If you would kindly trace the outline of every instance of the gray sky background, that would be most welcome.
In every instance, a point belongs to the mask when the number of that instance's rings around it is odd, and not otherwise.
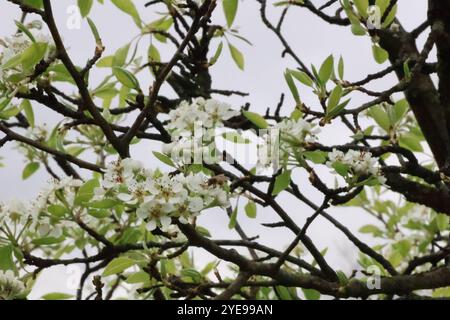
[[[281,46],[274,34],[263,25],[259,15],[259,6],[255,0],[242,0],[235,24],[242,34],[252,42],[252,47],[238,40],[232,41],[244,54],[246,59],[245,72],[238,71],[225,47],[218,63],[212,69],[213,87],[217,89],[234,89],[250,93],[248,97],[219,98],[231,103],[236,109],[248,101],[253,111],[264,112],[267,107],[275,108],[283,91],[287,94],[284,113],[291,112],[294,104],[283,78],[285,67],[296,68],[295,63],[290,59],[281,59]],[[374,62],[371,52],[371,42],[369,37],[355,37],[348,27],[329,26],[302,8],[293,8],[288,14],[284,27],[284,31],[293,48],[307,65],[313,64],[318,65],[332,52],[337,59],[341,54],[345,61],[346,80],[353,81],[384,68]],[[21,173],[24,166],[23,158],[9,144],[7,148],[0,149],[0,156],[4,158],[5,168],[0,168],[0,202],[15,198],[26,200],[35,197],[49,176],[42,170],[25,181],[21,181]],[[108,0],[105,5],[95,4],[90,17],[95,21],[107,50],[105,55],[112,54],[139,32],[130,18],[116,9]],[[327,257],[335,268],[350,271],[356,264],[354,247],[345,238],[325,221],[317,219],[308,232],[321,249],[329,247]],[[67,9],[77,1],[62,0],[53,2],[58,25],[70,54],[77,63],[82,64],[92,55],[94,48],[92,36],[85,22],[79,30],[71,30],[66,27]],[[70,292],[66,282],[71,273],[63,268],[54,268],[42,275],[31,297],[38,298],[45,292]],[[408,31],[423,22],[426,16],[426,0],[399,0],[398,17]],[[284,230],[267,230],[256,225],[241,214],[238,218],[239,222],[247,228],[250,236],[259,234],[263,243],[283,249],[293,237]],[[212,231],[216,238],[236,237],[227,229],[228,219],[224,213],[213,210],[202,215],[201,222]],[[17,7],[4,0],[0,0],[0,39],[15,32],[14,19],[20,19],[20,13]],[[339,220],[354,231],[371,220],[359,209],[338,208],[329,211]],[[285,195],[280,195],[280,201],[298,222],[302,223],[312,211]],[[157,144],[143,143],[133,150],[133,156],[145,162],[148,167],[162,166],[151,154],[151,150],[160,150]],[[322,132],[321,141],[328,144],[340,143],[346,139],[347,132],[336,124]],[[55,123],[59,118],[41,107],[34,107],[38,123]],[[144,9],[145,0],[134,1],[144,21],[149,22],[157,18],[151,9]],[[304,173],[299,172],[295,175],[301,183],[301,188],[317,202],[321,200],[308,184]],[[271,210],[258,208],[258,222],[276,222],[276,218]],[[312,94],[299,84],[301,98],[309,105],[317,105]],[[395,79],[391,76],[373,84],[372,89],[389,88]],[[173,54],[173,47],[160,46],[163,60]],[[218,8],[213,18],[218,24],[224,21],[222,10]],[[269,8],[269,16],[275,22],[281,9]],[[354,107],[364,101],[364,97],[355,95],[349,107]],[[95,82],[105,72],[97,70],[91,72]],[[202,252],[197,260],[203,265],[208,256]],[[142,87],[148,87],[152,78],[143,77]],[[147,39],[142,45],[143,53],[148,45]],[[171,92],[164,88],[166,94]]]

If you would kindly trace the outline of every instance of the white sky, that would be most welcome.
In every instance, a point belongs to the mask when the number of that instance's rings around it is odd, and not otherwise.
[[[242,0],[235,24],[239,27],[241,34],[252,42],[252,47],[238,40],[232,42],[244,53],[246,60],[245,72],[238,71],[231,59],[228,51],[225,47],[218,63],[212,69],[213,89],[234,89],[251,93],[248,97],[221,98],[238,108],[248,101],[253,111],[264,112],[267,107],[275,108],[282,92],[286,93],[285,113],[292,111],[293,103],[283,77],[285,67],[294,68],[298,66],[289,58],[281,59],[281,46],[274,34],[263,25],[259,15],[259,4],[253,0]],[[348,27],[330,26],[303,9],[294,7],[288,14],[284,27],[285,34],[292,47],[305,63],[319,65],[332,52],[337,58],[341,54],[345,60],[347,81],[361,80],[366,74],[381,70],[384,66],[377,65],[372,58],[370,37],[354,37]],[[6,167],[0,169],[0,201],[16,198],[26,200],[34,197],[49,177],[41,170],[25,182],[20,179],[24,164],[22,156],[9,146],[0,150],[0,154]],[[90,17],[95,21],[107,50],[105,55],[111,54],[137,34],[138,30],[130,18],[105,1],[103,6],[96,3]],[[354,248],[343,236],[326,222],[318,219],[307,232],[320,248],[330,247],[327,256],[333,267],[347,271],[355,267]],[[70,30],[66,26],[68,7],[77,1],[62,0],[53,2],[58,25],[70,54],[78,64],[83,64],[93,51],[94,45],[89,29],[84,22],[81,29]],[[426,0],[399,0],[398,17],[408,31],[423,22],[426,16]],[[243,218],[243,213],[237,218],[244,226],[250,228],[248,234],[252,236],[259,234],[263,243],[282,248],[287,245],[292,237],[286,230],[269,230],[256,226],[253,221]],[[37,298],[43,293],[58,291],[70,292],[66,284],[68,275],[63,268],[55,268],[41,276],[33,297]],[[0,4],[0,38],[10,35],[15,31],[14,19],[20,19],[20,13],[16,6],[2,0]],[[218,239],[233,236],[227,228],[228,219],[224,213],[213,211],[202,215],[202,221]],[[355,231],[369,220],[359,209],[333,209],[329,210],[336,218]],[[280,201],[299,224],[312,212],[285,195],[280,195]],[[133,156],[142,160],[151,168],[161,164],[150,154],[152,149],[158,150],[159,146],[144,143],[133,152]],[[321,141],[330,144],[342,142],[348,132],[337,126],[323,132]],[[151,10],[143,7],[145,0],[134,1],[146,23],[157,17]],[[50,112],[36,108],[37,122],[54,123],[57,118]],[[274,222],[278,220],[271,210],[258,208],[258,222]],[[320,199],[311,189],[304,174],[299,174],[300,187],[318,203]],[[299,85],[300,94],[303,101],[310,105],[317,104],[312,94]],[[387,77],[372,87],[380,89],[390,87],[394,78]],[[218,7],[213,19],[220,24],[224,21],[222,10]],[[163,58],[168,58],[174,49],[161,47]],[[280,9],[269,8],[269,17],[278,17]],[[349,107],[356,107],[362,99],[356,97]],[[148,87],[151,79],[142,78],[143,87]],[[91,75],[98,80],[94,70]],[[204,261],[205,256],[201,255],[200,261]]]

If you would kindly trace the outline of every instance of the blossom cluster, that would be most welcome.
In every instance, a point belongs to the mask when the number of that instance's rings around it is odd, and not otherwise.
[[[372,176],[376,178],[380,184],[384,184],[386,181],[386,179],[381,171],[376,158],[373,158],[371,153],[369,152],[353,150],[350,150],[345,153],[339,150],[333,149],[334,150],[327,155],[329,160],[326,164],[328,167],[336,169],[336,164],[340,164],[343,165],[350,170],[352,174],[358,177],[361,176]]]
[[[0,300],[12,300],[17,299],[24,295],[25,290],[25,286],[22,281],[17,279],[14,274],[12,270],[2,271],[0,269]]]
[[[39,43],[46,44],[46,50],[43,56],[43,60],[48,61],[54,56],[55,50],[55,46],[51,37],[40,32],[41,24],[37,22],[33,22],[28,25],[28,32],[30,33],[20,32],[0,40],[0,47],[4,48],[0,52],[0,85],[9,92],[13,92],[22,86],[29,86],[29,82],[28,75],[22,74],[28,70],[23,70],[23,66],[19,58],[18,63],[13,62],[23,53],[33,45],[33,43]],[[16,79],[22,79],[19,81]]]
[[[274,127],[279,130],[283,141],[290,143],[299,144],[308,143],[312,143],[317,141],[317,136],[320,132],[320,129],[314,124],[303,119],[294,120],[292,119],[286,119],[281,122]]]
[[[223,126],[223,121],[229,120],[231,118],[240,115],[238,111],[232,109],[230,105],[213,99],[205,99],[200,97],[193,99],[192,104],[188,101],[182,101],[176,109],[172,110],[169,114],[170,120],[167,127],[174,139],[175,139],[181,136],[185,136],[189,133],[193,134],[196,125],[200,125],[203,129],[211,129]],[[207,135],[204,139],[208,140],[212,137]]]
[[[232,109],[230,105],[213,99],[205,99],[200,97],[192,100],[192,102],[186,101],[182,101],[176,109],[172,110],[169,114],[170,119],[167,128],[172,137],[172,142],[163,146],[163,153],[167,154],[174,160],[185,164],[192,163],[202,163],[202,159],[213,157],[216,151],[215,140],[216,133],[214,129],[223,127],[223,122],[240,114],[238,111]]]
[[[102,187],[95,189],[96,198],[101,199],[107,196],[113,196],[128,205],[136,208],[136,215],[146,223],[147,230],[151,231],[158,227],[164,230],[170,226],[173,218],[178,218],[180,222],[185,223],[199,214],[202,210],[213,207],[229,207],[229,195],[225,184],[213,182],[203,173],[177,174],[163,173],[158,170],[154,171],[144,168],[141,162],[129,159],[115,161],[108,165],[103,182]]]
[[[303,119],[294,119],[286,118],[269,129],[267,134],[262,137],[262,141],[259,145],[258,150],[258,161],[257,168],[264,170],[273,165],[273,169],[278,170],[278,165],[281,163],[285,167],[293,157],[295,162],[295,155],[305,149],[304,148],[305,144],[317,142],[320,129],[313,123],[311,123]]]

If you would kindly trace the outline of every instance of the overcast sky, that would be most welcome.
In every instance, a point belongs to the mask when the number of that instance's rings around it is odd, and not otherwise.
[[[293,104],[283,78],[283,69],[297,67],[290,58],[280,59],[281,47],[277,39],[261,22],[258,3],[254,0],[240,1],[240,7],[235,24],[239,27],[240,33],[252,42],[252,47],[236,39],[233,43],[244,53],[246,61],[244,73],[236,68],[231,59],[228,50],[224,50],[218,63],[212,69],[213,87],[217,89],[234,89],[250,93],[248,97],[220,98],[229,102],[237,109],[248,101],[251,105],[251,110],[263,112],[269,107],[275,108],[282,92],[288,93],[284,113],[292,112]],[[293,8],[288,14],[284,28],[285,33],[295,51],[307,65],[313,64],[318,65],[331,53],[338,57],[342,55],[345,61],[346,80],[355,81],[384,67],[373,62],[370,37],[354,37],[348,27],[329,26],[302,8]],[[0,154],[6,167],[0,169],[0,201],[16,198],[26,200],[34,197],[48,178],[43,169],[26,181],[21,181],[21,173],[24,165],[23,157],[9,146],[0,150]],[[95,4],[91,16],[97,25],[106,47],[106,55],[112,54],[139,32],[130,18],[113,7],[108,0],[105,5]],[[355,267],[355,251],[352,245],[326,222],[318,219],[307,232],[321,249],[329,247],[328,259],[334,267],[348,271]],[[70,54],[77,63],[83,64],[93,52],[94,44],[89,29],[85,23],[78,29],[68,29],[66,23],[69,16],[67,9],[77,1],[59,0],[52,1],[60,30]],[[426,16],[426,0],[399,0],[398,17],[408,31],[423,22]],[[266,230],[243,218],[241,213],[238,220],[249,229],[249,236],[260,234],[261,242],[281,248],[289,243],[291,236],[284,230]],[[58,291],[71,291],[65,286],[67,275],[63,268],[54,268],[55,272],[47,273],[40,278],[38,287],[33,293],[33,297],[39,297],[43,292]],[[20,19],[20,13],[17,7],[4,0],[0,0],[0,38],[10,35],[15,31],[14,19]],[[204,214],[201,220],[217,238],[234,237],[226,227],[228,220],[225,214],[213,211]],[[369,220],[359,209],[332,209],[331,214],[355,231]],[[279,198],[297,222],[302,223],[312,211],[283,195]],[[143,160],[149,168],[160,165],[152,156],[150,150],[160,148],[154,144],[145,143],[133,151],[133,157]],[[322,141],[331,144],[345,141],[347,132],[337,125],[321,134]],[[145,21],[149,22],[157,18],[156,13],[144,8],[145,1],[134,1]],[[52,113],[35,107],[38,122],[54,123],[57,119]],[[258,222],[276,222],[276,217],[270,209],[258,209]],[[319,203],[320,199],[309,187],[304,174],[298,172],[297,177],[303,190]],[[316,104],[313,95],[299,85],[302,100],[311,105]],[[389,87],[395,79],[387,77],[375,84],[373,88],[380,89]],[[168,58],[173,51],[172,47],[160,47],[163,58]],[[224,22],[222,10],[218,8],[213,18],[217,23]],[[269,18],[277,18],[280,10],[269,7]],[[349,107],[357,106],[365,98],[356,96]],[[146,88],[152,79],[142,78]],[[92,74],[94,81],[100,79],[93,70]]]

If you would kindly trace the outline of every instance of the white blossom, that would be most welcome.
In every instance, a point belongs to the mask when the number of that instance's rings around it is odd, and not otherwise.
[[[143,203],[137,210],[136,213],[138,217],[142,219],[147,221],[146,227],[148,231],[152,231],[158,227],[164,230],[168,228],[171,223],[171,219],[168,214],[174,210],[174,206],[170,203],[162,203],[155,200]]]
[[[120,160],[110,162],[106,168],[106,169],[103,181],[103,186],[108,189],[109,188],[115,187],[122,184],[126,184],[130,182],[132,177],[133,177],[134,173],[140,171],[143,167],[141,162],[129,159]]]
[[[314,124],[303,119],[294,120],[290,119],[286,119],[276,125],[276,128],[279,129],[281,134],[285,136],[286,139],[301,142],[311,143],[317,141],[317,136],[320,132],[320,129]]]
[[[373,158],[371,153],[369,152],[353,150],[349,150],[345,153],[339,150],[333,149],[328,155],[329,161],[325,164],[329,167],[332,168],[335,163],[341,163],[348,166],[352,171],[352,173],[358,176],[371,175],[377,178],[380,183],[383,184],[386,182],[386,178],[383,175],[380,169],[376,158]]]
[[[7,37],[2,40],[0,38],[0,48],[3,47],[3,50],[0,51],[0,65],[4,65],[9,62],[13,58],[19,55],[29,48],[33,43],[26,33],[21,32],[9,37]],[[29,79],[27,78],[17,83],[12,83],[7,79],[14,74],[24,72],[21,63],[6,69],[4,68],[0,68],[0,82],[8,91],[15,92],[21,86],[29,86]],[[43,58],[45,61],[49,61],[56,51],[52,38],[35,30],[34,28],[39,27],[36,23],[32,23],[29,30],[36,43],[47,43],[47,48]]]
[[[201,128],[210,129],[223,126],[223,122],[239,114],[239,112],[232,109],[230,105],[213,99],[205,99],[200,97],[195,99],[190,103],[187,101],[182,101],[177,107],[177,108],[169,112],[170,121],[167,127],[173,137],[176,138],[185,135],[187,131],[193,133],[196,124],[199,124]],[[206,139],[210,138],[207,133]]]
[[[19,298],[25,293],[25,287],[24,283],[16,278],[12,270],[8,270],[6,271],[0,271],[0,300],[11,300]]]
[[[368,16],[367,21],[367,27],[369,30],[376,29],[380,29],[381,27],[381,11],[379,6],[377,5],[373,5],[368,7],[367,12]]]

